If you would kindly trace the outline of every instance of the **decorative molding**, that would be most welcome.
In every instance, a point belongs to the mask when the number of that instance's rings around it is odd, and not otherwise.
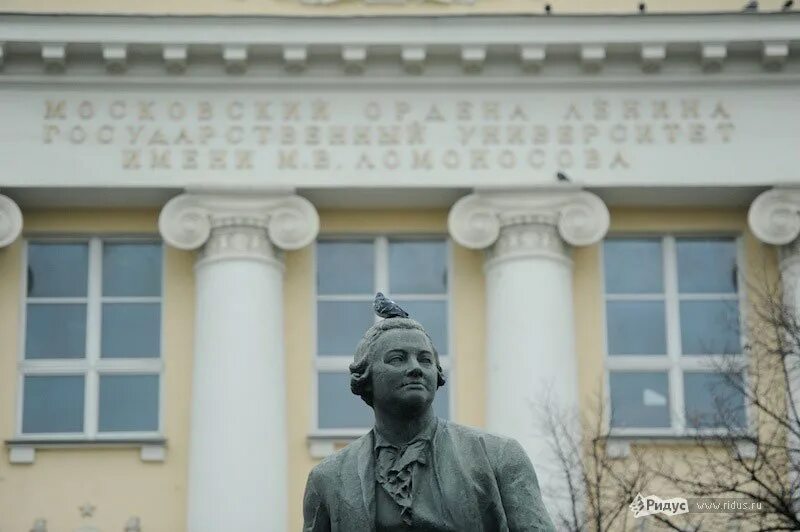
[[[766,243],[776,245],[785,245],[790,243],[800,235],[800,188],[774,188],[760,194],[752,203],[748,212],[748,223],[751,230],[758,239]]]
[[[477,73],[482,70],[487,56],[487,50],[485,45],[470,45],[461,47],[461,60],[464,71],[468,73]]]
[[[32,464],[35,462],[36,452],[36,448],[32,445],[30,446],[13,446],[9,448],[9,462],[12,464]]]
[[[106,66],[107,71],[111,73],[121,73],[125,71],[127,67],[127,45],[120,43],[102,44],[102,53]]]
[[[520,58],[521,64],[524,70],[530,72],[536,72],[540,71],[544,63],[546,56],[546,47],[543,45],[534,45],[530,44],[520,46]]]
[[[642,45],[641,50],[642,69],[646,72],[655,72],[659,71],[666,57],[666,45],[662,43],[647,43]]]
[[[704,71],[709,72],[716,72],[720,71],[727,56],[727,46],[725,43],[715,42],[710,42],[701,44],[701,63]]]
[[[480,249],[495,245],[490,258],[523,250],[527,253],[537,251],[562,257],[566,251],[563,242],[576,246],[592,245],[603,238],[609,228],[609,212],[602,200],[594,194],[576,189],[567,191],[553,190],[528,190],[517,191],[480,191],[462,198],[455,203],[448,216],[448,226],[450,234],[457,243],[468,248]]]
[[[140,447],[140,457],[142,461],[151,462],[164,462],[166,454],[166,443],[162,440],[147,441],[125,440],[120,441],[114,440],[93,440],[89,441],[67,440],[10,440],[5,442],[9,450],[9,462],[13,464],[34,464],[36,457],[37,449],[84,449],[89,448],[96,449]]]
[[[288,46],[284,46],[282,50],[282,55],[286,69],[290,71],[297,72],[301,71],[305,69],[308,57],[307,47],[303,45],[292,45]]]
[[[597,72],[602,69],[603,64],[606,58],[606,46],[603,44],[585,44],[581,46],[580,55],[582,65],[585,71],[590,72]]]
[[[47,72],[56,73],[63,73],[66,69],[66,44],[62,42],[41,43],[41,55]]]
[[[545,257],[562,261],[568,260],[569,252],[556,227],[546,216],[538,220],[532,220],[524,223],[508,225],[502,228],[498,238],[492,246],[486,250],[486,264],[490,265],[502,260],[530,257]]]
[[[630,455],[631,447],[631,443],[629,440],[613,438],[615,439],[607,439],[605,443],[606,447],[605,451],[608,457],[612,459],[625,459]]]
[[[786,41],[772,41],[770,42],[765,42],[763,46],[762,61],[765,67],[769,69],[778,70],[783,67],[789,55],[789,43]]]
[[[161,17],[129,16],[9,15],[0,20],[0,42],[6,43],[5,56],[20,55],[20,62],[6,59],[6,67],[29,76],[31,72],[21,43],[40,45],[45,66],[51,73],[64,71],[67,54],[79,58],[82,68],[74,75],[103,74],[105,69],[88,70],[91,65],[117,67],[126,64],[128,75],[137,75],[140,66],[159,60],[150,53],[155,45],[161,48],[161,58],[173,72],[183,72],[190,52],[209,64],[223,55],[222,66],[231,74],[239,74],[246,65],[247,52],[256,49],[268,55],[281,54],[290,70],[301,70],[307,64],[308,47],[319,51],[320,63],[338,60],[343,46],[358,45],[369,57],[373,48],[382,50],[371,63],[388,65],[400,57],[409,71],[417,72],[424,56],[444,59],[435,65],[463,63],[467,73],[479,72],[483,63],[489,60],[511,66],[512,60],[531,73],[542,67],[545,49],[554,63],[582,61],[589,73],[601,67],[607,58],[655,73],[669,48],[682,49],[698,45],[703,67],[710,71],[720,68],[729,55],[752,61],[762,60],[769,69],[780,67],[800,40],[796,30],[796,13],[776,13],[767,17],[750,17],[692,14],[636,17],[591,16],[578,23],[568,17],[457,16],[411,17],[374,16],[367,25],[356,17],[315,17],[266,17],[255,20],[242,17],[173,17],[167,25]],[[136,67],[119,57],[125,45],[125,59],[137,53]],[[677,55],[675,61],[689,65],[693,60]],[[85,43],[106,43],[100,50]],[[395,59],[384,52],[395,50]],[[729,50],[725,43],[735,43]]]
[[[299,249],[311,243],[317,235],[319,228],[319,218],[313,205],[305,198],[287,193],[265,194],[221,194],[187,193],[173,198],[163,208],[159,217],[159,228],[162,236],[167,243],[177,248],[186,250],[198,248],[206,243],[200,260],[216,258],[249,257],[273,261],[277,259],[272,245],[285,250]]]
[[[184,44],[171,44],[163,46],[162,54],[164,62],[168,72],[175,74],[179,74],[184,73],[187,67],[188,59],[188,46]]]
[[[247,68],[248,54],[248,47],[244,44],[228,44],[223,47],[223,60],[225,61],[226,71],[232,74],[240,74],[245,72]]]
[[[269,240],[267,234],[268,222],[266,218],[258,220],[250,220],[242,218],[229,221],[214,227],[208,240],[201,249],[198,256],[198,264],[217,260],[250,258],[263,260],[281,266],[283,266],[278,254]]]
[[[401,50],[401,57],[405,70],[410,73],[416,74],[420,74],[423,72],[427,54],[426,46],[416,45],[418,46],[404,46]]]
[[[21,211],[15,202],[6,196],[0,195],[0,247],[4,247],[12,243],[20,235],[23,225],[23,219]]]
[[[341,55],[344,66],[346,72],[352,74],[358,74],[363,73],[366,65],[367,55],[367,50],[365,46],[346,45],[342,47]]]
[[[166,458],[166,446],[162,443],[157,445],[143,445],[140,449],[140,459],[144,462],[164,462]]]

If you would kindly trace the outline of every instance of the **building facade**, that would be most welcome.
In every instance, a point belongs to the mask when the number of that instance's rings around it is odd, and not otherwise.
[[[541,412],[587,415],[604,405],[620,457],[642,441],[667,453],[713,410],[714,359],[742,352],[750,280],[779,275],[791,295],[799,273],[795,240],[800,232],[800,135],[800,17],[777,2],[746,13],[727,2],[649,2],[642,9],[617,2],[475,3],[275,2],[25,2],[8,0],[0,17],[0,62],[0,432],[7,451],[0,463],[0,530],[146,530],[161,531],[299,530],[305,477],[316,462],[370,429],[371,412],[349,391],[347,367],[359,337],[374,319],[369,302],[379,289],[399,302],[430,331],[449,381],[435,399],[439,416],[517,438],[531,456],[552,509],[561,485]]]

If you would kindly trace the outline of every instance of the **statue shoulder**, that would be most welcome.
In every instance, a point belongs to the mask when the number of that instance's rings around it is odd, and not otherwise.
[[[491,456],[495,456],[509,448],[522,448],[515,439],[498,435],[484,430],[443,420],[443,428],[450,434],[452,438],[467,441],[480,443],[486,450],[487,454]]]
[[[372,446],[372,438],[371,431],[326,457],[313,467],[310,473],[310,478],[326,478],[332,476],[337,476],[341,470],[358,461],[358,453],[364,445]]]

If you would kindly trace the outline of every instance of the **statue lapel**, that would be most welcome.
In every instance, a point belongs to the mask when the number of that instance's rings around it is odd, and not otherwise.
[[[446,421],[440,420],[436,435],[433,442],[433,453],[435,473],[444,499],[444,506],[454,523],[462,530],[470,529],[475,532],[484,528],[474,528],[477,524],[482,522],[478,499],[475,494],[481,490],[470,471],[481,461],[473,459],[477,458],[470,454],[468,449],[463,448],[457,434],[451,431]],[[451,509],[458,509],[454,513]]]
[[[360,481],[361,494],[363,502],[364,515],[362,520],[370,526],[371,531],[375,531],[375,489],[374,456],[373,450],[374,444],[374,436],[371,430],[367,437],[362,439],[362,444],[358,450],[357,454],[358,466],[358,474]]]

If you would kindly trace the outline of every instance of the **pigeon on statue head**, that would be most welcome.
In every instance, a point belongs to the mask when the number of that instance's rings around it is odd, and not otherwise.
[[[375,297],[373,305],[374,310],[377,315],[383,318],[401,317],[404,318],[409,317],[408,313],[404,310],[392,300],[384,296],[384,293],[378,292]]]

